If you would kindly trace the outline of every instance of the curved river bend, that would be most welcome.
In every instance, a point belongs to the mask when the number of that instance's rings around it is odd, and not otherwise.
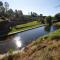
[[[22,32],[12,35],[8,37],[7,37],[5,41],[0,41],[0,52],[6,53],[4,52],[6,52],[10,49],[12,49],[16,50],[21,48],[27,45],[32,42],[32,41],[37,39],[39,37],[49,33],[50,32],[52,32],[56,30],[56,27],[54,26],[49,27],[43,26],[41,27],[40,27],[30,30]]]

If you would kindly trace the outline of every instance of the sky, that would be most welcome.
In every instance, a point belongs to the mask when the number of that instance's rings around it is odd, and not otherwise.
[[[4,2],[8,2],[9,4],[9,8],[12,8],[13,10],[17,9],[18,10],[22,10],[23,14],[30,14],[31,10],[32,12],[36,12],[38,14],[42,14],[47,16],[50,15],[54,16],[55,14],[60,12],[60,0],[0,0],[0,1]]]

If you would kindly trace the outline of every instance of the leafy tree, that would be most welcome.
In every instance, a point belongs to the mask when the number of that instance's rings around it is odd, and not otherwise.
[[[23,12],[20,10],[15,10],[15,18],[19,19],[22,18],[23,18]]]
[[[8,2],[6,2],[4,3],[5,11],[6,13],[8,9],[9,7],[9,6]]]
[[[47,24],[51,25],[52,23],[52,17],[51,16],[47,16],[46,19]]]
[[[18,12],[19,11],[15,10],[15,18],[18,18]]]
[[[33,17],[37,17],[37,13],[33,12],[31,12],[31,16]]]
[[[1,0],[0,3],[0,7],[3,6],[3,2]]]
[[[9,17],[10,20],[14,15],[14,13],[12,9],[9,9],[6,13],[6,17]]]
[[[40,19],[41,23],[44,23],[43,14],[40,14]]]
[[[32,21],[37,20],[38,14],[35,12],[31,12],[31,13],[30,17]]]
[[[5,15],[5,9],[6,8],[2,7],[0,9],[0,15],[1,17]]]
[[[4,5],[3,7],[3,3],[4,2],[0,1],[0,17],[4,16],[5,10]]]
[[[54,18],[56,19],[54,20],[60,21],[60,13],[57,13]]]
[[[2,11],[3,3],[4,2],[0,1],[0,14]]]
[[[17,11],[17,12],[20,18],[21,17],[23,16],[23,12],[20,10]]]

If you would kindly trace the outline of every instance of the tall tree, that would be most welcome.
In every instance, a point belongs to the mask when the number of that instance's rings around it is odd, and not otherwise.
[[[23,16],[23,12],[20,10],[18,10],[18,14],[20,18],[21,17]]]
[[[0,3],[0,7],[3,6],[3,2],[1,0]]]
[[[23,12],[20,10],[15,10],[15,18],[19,19],[23,18]]]
[[[41,23],[44,23],[43,14],[40,14],[40,19]]]
[[[46,19],[47,24],[50,25],[52,24],[52,17],[51,16],[47,16]]]
[[[9,8],[9,6],[8,2],[6,2],[4,3],[5,11],[6,13]]]
[[[8,16],[11,20],[11,17],[15,16],[14,15],[14,13],[12,9],[10,9],[6,12],[7,18]]]
[[[37,17],[37,13],[33,12],[31,12],[31,16],[34,18],[35,17]]]
[[[5,9],[3,5],[3,3],[4,2],[0,1],[0,15],[1,17],[4,16]]]

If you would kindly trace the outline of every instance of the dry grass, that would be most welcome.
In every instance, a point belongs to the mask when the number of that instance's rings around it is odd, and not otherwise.
[[[31,46],[30,44],[29,46],[25,47],[24,51],[13,56],[10,56],[10,58],[8,58],[7,60],[11,59],[10,60],[60,60],[60,39],[59,40],[44,40],[40,44],[39,43],[36,45]],[[5,60],[4,58],[3,60]],[[12,57],[12,58],[11,58]]]

